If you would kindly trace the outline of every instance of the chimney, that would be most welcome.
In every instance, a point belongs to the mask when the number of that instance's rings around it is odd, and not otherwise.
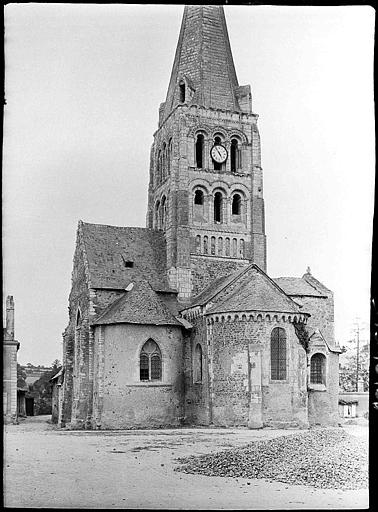
[[[6,330],[9,336],[13,339],[14,339],[14,303],[13,296],[7,296],[6,303]]]

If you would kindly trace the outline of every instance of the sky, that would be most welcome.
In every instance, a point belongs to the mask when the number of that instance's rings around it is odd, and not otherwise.
[[[78,221],[124,226],[145,226],[150,149],[157,126],[159,104],[165,100],[183,13],[183,5],[75,4],[11,4],[5,6],[5,99],[3,157],[3,305],[8,294],[15,297],[15,334],[20,344],[18,362],[49,365],[56,358],[62,360],[62,334],[68,322],[68,299]],[[269,276],[302,276],[310,265],[312,274],[335,293],[335,337],[341,344],[350,338],[354,319],[359,316],[361,324],[369,322],[369,306],[375,159],[373,85],[374,10],[368,6],[224,6],[232,51],[240,85],[251,84],[253,111],[259,115],[263,167],[268,266]]]

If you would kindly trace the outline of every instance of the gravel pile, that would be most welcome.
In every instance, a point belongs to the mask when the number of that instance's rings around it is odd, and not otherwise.
[[[301,433],[283,436],[270,440],[253,442],[243,447],[205,455],[176,459],[181,465],[174,470],[187,473],[200,474],[210,476],[222,476],[266,479],[272,481],[277,481],[293,485],[305,485],[321,488],[344,489],[359,489],[368,487],[368,461],[367,446],[363,441],[352,436],[339,428],[319,428]]]

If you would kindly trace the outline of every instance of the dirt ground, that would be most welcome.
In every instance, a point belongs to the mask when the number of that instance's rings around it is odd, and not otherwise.
[[[368,507],[368,490],[325,490],[245,478],[213,477],[186,474],[174,471],[176,457],[206,453],[245,444],[254,440],[267,439],[298,431],[294,430],[193,429],[126,431],[65,431],[57,430],[47,423],[48,416],[28,417],[18,425],[6,425],[4,439],[4,503],[5,507],[92,508],[217,509],[335,509]],[[367,424],[344,426],[350,433],[367,439],[368,432]]]

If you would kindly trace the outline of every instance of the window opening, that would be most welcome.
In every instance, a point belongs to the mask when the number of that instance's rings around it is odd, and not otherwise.
[[[235,215],[241,215],[241,197],[239,194],[235,194],[233,197],[232,202],[232,214]]]
[[[245,246],[244,239],[240,239],[240,257],[243,258],[245,257]]]
[[[232,245],[232,255],[233,257],[237,257],[237,239],[235,238],[233,238]]]
[[[231,239],[227,238],[225,240],[225,252],[226,256],[230,256],[230,240]]]
[[[196,167],[199,168],[203,168],[203,163],[204,143],[204,137],[201,133],[197,136],[196,145]]]
[[[222,256],[223,254],[223,239],[224,238],[220,237],[218,239],[218,255]]]
[[[314,354],[311,359],[310,376],[310,382],[316,384],[324,384],[324,369],[325,357],[324,355],[319,353],[320,354]]]
[[[222,168],[222,164],[218,162],[213,161],[214,169],[215,170],[221,170]],[[214,140],[214,144],[221,144],[221,140],[220,137],[216,136]]]
[[[157,344],[154,340],[150,339],[143,345],[141,350],[140,357],[140,381],[154,381],[161,380],[162,374],[162,361],[161,352]]]
[[[133,268],[134,266],[134,262],[132,261],[125,261],[125,267],[129,268]]]
[[[216,192],[214,198],[214,222],[219,223],[223,222],[222,221],[222,195],[220,192]]]
[[[200,190],[196,190],[195,193],[194,200],[194,204],[199,205],[203,205],[204,203],[204,195],[202,191]]]
[[[201,250],[201,239],[200,235],[197,235],[196,238],[196,253],[199,254],[200,254]]]
[[[286,380],[286,331],[282,328],[277,327],[273,329],[271,336],[271,380]]]
[[[204,254],[208,254],[208,237],[206,236],[204,236]]]
[[[194,376],[195,382],[201,382],[203,377],[202,358],[202,348],[200,344],[197,344],[195,350],[195,361]]]
[[[179,85],[180,99],[180,103],[184,103],[185,101],[185,83],[180,83]]]
[[[214,255],[215,255],[215,241],[216,241],[215,237],[211,237],[211,254]]]

